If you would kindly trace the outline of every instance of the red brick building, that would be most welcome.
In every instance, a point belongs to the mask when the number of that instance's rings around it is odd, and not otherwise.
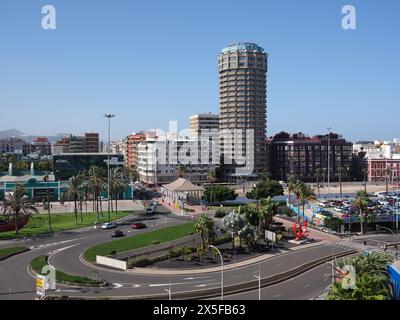
[[[368,164],[368,180],[371,181],[376,181],[376,182],[389,180],[390,181],[399,181],[400,173],[400,159],[393,159],[380,158],[376,159],[370,159],[366,160]]]

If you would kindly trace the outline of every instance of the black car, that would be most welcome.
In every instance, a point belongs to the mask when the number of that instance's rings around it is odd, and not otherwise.
[[[124,235],[124,233],[120,230],[116,230],[112,232],[111,236],[114,237],[123,237]]]

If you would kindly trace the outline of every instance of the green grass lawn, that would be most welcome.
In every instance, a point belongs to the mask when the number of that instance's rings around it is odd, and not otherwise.
[[[78,214],[78,224],[75,224],[75,217],[74,213],[52,213],[51,216],[52,231],[60,231],[71,230],[89,226],[93,226],[97,215],[89,211],[88,213],[83,213],[83,222],[80,221],[80,214]],[[19,235],[17,236],[14,231],[4,232],[0,233],[0,240],[3,239],[19,237],[32,236],[49,232],[48,218],[48,214],[35,214],[29,221],[26,226],[19,230]],[[121,211],[117,213],[111,213],[111,220],[119,219],[127,215],[132,211]],[[108,216],[107,212],[103,212],[103,216],[99,215],[99,222],[103,223],[108,221]]]
[[[18,247],[14,247],[8,248],[0,249],[0,260],[1,260],[9,256],[20,253],[24,252],[28,250],[28,248],[23,246],[16,246]]]
[[[82,285],[98,285],[98,283],[89,278],[85,277],[70,275],[56,270],[56,281],[59,282],[75,284]],[[47,257],[45,256],[39,256],[32,260],[30,264],[31,269],[35,271],[36,273],[41,274],[42,269],[46,264],[47,266]]]
[[[187,223],[162,229],[133,236],[124,238],[95,246],[87,250],[84,254],[85,259],[89,261],[95,261],[97,255],[104,256],[109,256],[115,249],[115,253],[119,253],[136,249],[152,245],[156,243],[162,243],[175,240],[187,236],[194,233],[194,223]]]

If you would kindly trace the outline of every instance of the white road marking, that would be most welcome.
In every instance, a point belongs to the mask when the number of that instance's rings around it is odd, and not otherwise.
[[[275,295],[272,297],[277,298],[283,296],[283,294],[277,294],[279,295]]]
[[[71,248],[76,246],[80,244],[81,243],[78,243],[76,244],[62,248],[57,249],[48,253],[50,255],[54,255],[58,253]]]
[[[304,284],[303,288],[308,288],[312,286],[309,284],[305,285]]]
[[[205,284],[201,284],[201,285],[194,286],[195,288],[206,287],[206,285]]]
[[[116,289],[123,287],[123,285],[121,284],[120,284],[117,283],[113,284],[115,288],[118,288]]]

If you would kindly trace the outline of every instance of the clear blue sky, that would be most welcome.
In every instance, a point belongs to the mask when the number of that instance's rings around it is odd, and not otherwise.
[[[113,132],[115,139],[134,131],[156,127],[166,129],[169,120],[178,120],[180,128],[186,128],[189,116],[195,113],[219,110],[217,56],[221,48],[233,42],[242,41],[255,42],[269,52],[268,95],[268,136],[285,129],[290,132],[301,131],[311,134],[323,133],[329,125],[349,139],[389,139],[400,136],[400,44],[400,1],[396,0],[302,0],[262,0],[256,1],[216,0],[148,0],[144,1],[102,0],[79,1],[75,0],[0,0],[0,130],[15,128],[30,134],[80,133],[86,130],[98,131],[104,136],[107,126],[101,115],[106,112],[116,113]],[[53,4],[57,10],[57,30],[45,31],[41,28],[41,7],[46,4]],[[353,4],[357,10],[357,30],[346,31],[341,28],[341,7],[346,4]]]

